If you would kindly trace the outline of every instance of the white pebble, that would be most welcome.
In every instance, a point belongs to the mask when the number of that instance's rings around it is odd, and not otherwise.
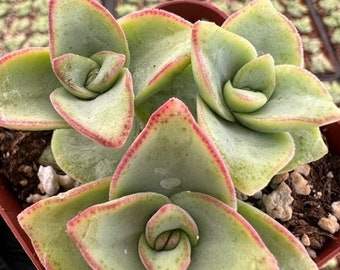
[[[274,218],[284,221],[291,219],[293,211],[291,205],[294,200],[294,199],[291,195],[291,190],[288,185],[283,182],[278,186],[278,188],[269,194],[267,195],[263,195],[262,199],[267,213]]]
[[[335,217],[339,220],[340,220],[340,201],[335,201],[337,202],[333,202],[331,206],[332,208],[332,212]]]
[[[308,185],[308,180],[307,180],[299,173],[295,171],[291,173],[290,176],[292,180],[293,187],[295,192],[300,195],[309,195],[311,192],[311,188],[309,184]]]
[[[311,242],[310,243],[310,239],[307,234],[303,234],[301,238],[301,241],[304,246],[310,246]]]
[[[324,230],[325,230],[333,234],[339,230],[340,226],[338,222],[336,217],[330,214],[329,214],[327,218],[325,217],[323,217],[319,220],[318,225],[320,227]]]
[[[301,165],[294,169],[294,171],[299,173],[307,177],[310,173],[310,171],[311,169],[309,164],[303,164],[305,165]]]
[[[285,181],[289,178],[289,173],[287,172],[285,173],[279,174],[274,176],[271,180],[270,182],[270,186],[272,189],[276,189],[278,186],[280,184]]]

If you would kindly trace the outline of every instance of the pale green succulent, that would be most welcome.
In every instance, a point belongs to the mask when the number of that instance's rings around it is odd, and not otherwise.
[[[160,107],[151,117],[146,126],[126,152],[112,178],[95,181],[39,202],[21,212],[18,217],[19,222],[31,239],[40,260],[47,269],[69,269],[76,265],[80,269],[223,269],[317,269],[302,244],[281,225],[264,213],[245,203],[237,202],[234,187],[224,161],[214,145],[198,125],[183,102],[173,98]]]
[[[323,85],[314,75],[304,69],[301,40],[293,24],[276,11],[269,0],[255,0],[243,9],[229,17],[221,27],[202,20],[193,24],[174,14],[156,9],[146,9],[129,14],[118,20],[94,0],[49,0],[49,48],[31,48],[14,52],[0,59],[0,125],[8,128],[34,130],[54,130],[51,146],[55,161],[64,172],[83,183],[91,182],[73,190],[34,204],[19,215],[19,222],[31,238],[41,262],[47,269],[71,269],[76,264],[79,269],[207,269],[207,265],[216,269],[248,269],[258,262],[257,269],[317,269],[300,243],[286,230],[272,219],[254,208],[236,200],[235,189],[247,194],[252,194],[266,186],[273,175],[319,158],[327,152],[318,127],[340,119],[340,111]]]

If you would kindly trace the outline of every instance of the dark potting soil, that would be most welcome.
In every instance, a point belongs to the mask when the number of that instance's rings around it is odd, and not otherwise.
[[[310,174],[306,178],[312,187],[312,191],[310,195],[297,195],[292,187],[293,204],[293,217],[288,221],[280,222],[286,227],[297,237],[300,238],[305,234],[310,238],[310,248],[317,251],[321,248],[328,239],[333,237],[332,234],[322,229],[318,225],[318,221],[323,217],[327,217],[332,212],[331,207],[332,202],[340,200],[340,156],[332,153],[329,153],[321,159],[310,164],[311,170]],[[24,206],[27,206],[26,198],[31,194],[41,193],[38,187],[39,181],[37,174],[39,165],[37,160],[45,148],[50,142],[52,133],[50,131],[38,132],[33,132],[11,131],[0,127],[0,173],[10,182],[18,197]],[[270,192],[269,187],[262,192]],[[290,186],[289,179],[286,183]]]

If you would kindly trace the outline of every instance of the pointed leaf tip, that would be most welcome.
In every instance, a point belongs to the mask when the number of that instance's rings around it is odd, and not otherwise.
[[[116,198],[128,194],[145,191],[154,191],[169,196],[175,193],[186,190],[195,191],[210,194],[220,199],[233,207],[235,202],[235,192],[227,169],[219,153],[208,137],[204,134],[193,118],[185,104],[176,98],[172,98],[158,109],[151,117],[145,128],[140,134],[122,159],[113,177],[110,193],[110,198]]]

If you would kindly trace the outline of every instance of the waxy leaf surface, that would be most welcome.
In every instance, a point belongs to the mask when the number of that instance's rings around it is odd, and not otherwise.
[[[72,95],[63,88],[56,89],[51,95],[51,101],[54,107],[63,118],[75,129],[84,135],[97,142],[105,146],[114,148],[121,147],[126,141],[133,125],[134,109],[133,98],[132,79],[128,69],[123,69],[118,81],[114,84],[112,88],[92,100],[82,100]]]
[[[247,39],[256,48],[258,55],[269,54],[273,57],[276,65],[283,64],[290,64],[299,66],[303,66],[304,57],[303,56],[302,43],[297,31],[293,23],[275,9],[270,0],[255,0],[244,8],[228,17],[222,26],[223,28]]]
[[[223,88],[225,83],[233,78],[238,70],[245,64],[254,59],[257,55],[255,49],[248,41],[243,38],[221,28],[213,23],[209,22],[200,21],[195,23],[192,33],[192,64],[195,80],[199,88],[199,92],[201,96],[218,115],[229,121],[235,121],[231,112],[225,104],[223,93]]]
[[[146,126],[126,153],[118,167],[113,177],[110,192],[110,198],[115,198],[134,193],[146,191],[156,192],[168,196],[185,190],[195,191],[209,194],[225,202],[233,207],[235,202],[235,193],[229,174],[222,158],[215,147],[210,140],[202,131],[193,118],[185,104],[177,99],[173,98],[160,107],[151,117]]]
[[[91,269],[85,261],[77,247],[73,243],[66,231],[66,226],[67,222],[81,211],[92,205],[108,201],[109,179],[103,179],[77,187],[69,191],[40,201],[27,208],[17,216],[19,223],[28,235],[41,262],[46,269],[61,270],[78,268],[76,269]]]
[[[145,193],[138,193],[119,198],[106,203],[94,205],[69,221],[67,231],[91,267],[95,269],[115,269],[119,270],[132,269],[143,269],[143,265],[138,254],[138,243],[140,236],[145,230],[145,225],[149,218],[163,205],[171,202],[167,197],[155,193],[147,192]]]
[[[207,134],[219,150],[223,157],[226,163],[234,184],[237,189],[246,194],[251,195],[265,187],[273,176],[281,170],[292,158],[295,152],[295,148],[294,141],[289,133],[260,133],[235,123],[229,122],[219,117],[211,111],[202,99],[198,99],[198,122],[200,126]]]
[[[71,53],[87,57],[89,57],[100,51],[111,51],[125,55],[128,63],[129,55],[128,47],[124,33],[117,22],[107,9],[94,0],[51,0],[49,3],[49,29],[51,56],[54,58],[67,53]]]
[[[290,270],[302,269],[315,270],[318,268],[309,255],[302,243],[298,240],[284,227],[265,213],[244,202],[240,201],[238,203],[238,211],[255,229],[259,234],[266,245],[276,258],[281,269]]]
[[[324,86],[313,74],[302,68],[290,65],[280,65],[275,67],[276,83],[274,91],[270,99],[265,105],[255,112],[245,114],[239,113],[235,113],[236,118],[246,126],[258,131],[265,132],[280,132],[294,130],[304,128],[318,127],[340,119],[340,109],[333,103],[332,98]]]
[[[147,9],[132,13],[127,15],[120,19],[119,23],[125,32],[128,42],[131,55],[131,62],[129,68],[132,74],[135,94],[136,96],[135,101],[137,106],[158,91],[170,81],[173,77],[184,69],[190,62],[190,36],[192,25],[191,23],[178,16],[163,10],[151,9]]]
[[[58,128],[66,128],[70,126],[61,118],[50,103],[49,95],[55,89],[61,86],[60,82],[54,74],[52,70],[48,48],[30,48],[14,52],[5,56],[0,59],[0,125],[11,129],[34,130],[48,130]]]
[[[275,259],[264,244],[259,236],[246,220],[233,209],[224,203],[208,195],[194,192],[183,192],[174,195],[170,198],[172,202],[188,212],[196,223],[199,231],[199,237],[197,245],[192,248],[190,269],[198,270],[215,269],[229,269],[242,270],[247,269],[251,266],[254,269],[266,269],[270,270],[279,269]]]

